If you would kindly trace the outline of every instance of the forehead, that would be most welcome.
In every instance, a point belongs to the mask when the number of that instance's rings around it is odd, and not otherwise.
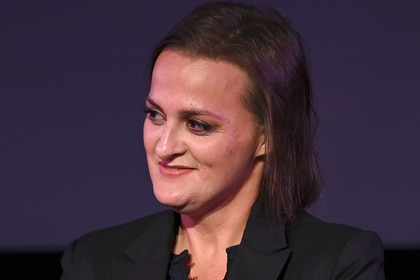
[[[168,50],[164,50],[158,57],[153,68],[150,95],[154,99],[159,96],[165,96],[165,98],[173,98],[180,99],[194,103],[200,100],[209,104],[215,103],[228,102],[232,105],[241,103],[240,98],[246,89],[248,82],[248,77],[246,73],[237,66],[229,62],[221,60],[216,60],[207,58],[190,56],[178,51]]]

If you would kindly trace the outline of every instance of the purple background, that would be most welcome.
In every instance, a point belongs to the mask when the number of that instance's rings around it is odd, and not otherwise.
[[[148,60],[154,44],[184,14],[203,1],[148,1],[146,5],[140,1],[39,1],[1,0],[0,8],[0,250],[60,250],[74,238],[92,230],[128,221],[162,209],[153,197],[144,157],[142,131],[144,100],[148,90]],[[387,247],[420,247],[420,148],[420,91],[418,70],[420,65],[420,1],[290,1],[245,1],[252,3],[265,3],[279,9],[293,20],[310,50],[312,75],[320,121],[317,137],[317,144],[325,181],[322,197],[310,210],[321,218],[377,231]]]

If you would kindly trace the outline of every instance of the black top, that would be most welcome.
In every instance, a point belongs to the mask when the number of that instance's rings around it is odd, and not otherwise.
[[[168,272],[168,280],[187,280],[192,279],[189,277],[190,269],[192,266],[190,262],[190,256],[187,249],[178,254],[172,254],[172,255]],[[226,249],[227,257],[227,271],[229,271],[229,268],[233,262],[235,254],[239,245],[235,245],[230,247]]]

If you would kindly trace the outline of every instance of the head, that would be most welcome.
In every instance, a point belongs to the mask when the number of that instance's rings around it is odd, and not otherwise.
[[[175,51],[191,57],[227,62],[237,66],[247,75],[247,82],[240,100],[241,106],[251,113],[256,130],[261,130],[265,137],[264,172],[259,194],[264,211],[268,214],[289,221],[293,220],[300,211],[317,197],[321,181],[316,154],[313,147],[313,130],[315,115],[312,105],[311,87],[303,43],[290,21],[275,11],[237,3],[209,3],[194,10],[176,25],[156,46],[152,59],[153,68],[160,54],[166,50]]]

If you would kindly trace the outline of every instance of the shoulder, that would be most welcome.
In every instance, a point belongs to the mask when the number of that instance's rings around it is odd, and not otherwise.
[[[359,235],[364,236],[369,239],[373,239],[381,241],[376,233],[370,231],[366,231],[353,227],[341,224],[325,222],[313,216],[306,212],[301,214],[289,228],[288,233],[290,244],[296,245],[295,243],[313,246],[325,247],[329,244],[334,247],[340,244],[345,243],[350,239],[354,238]]]
[[[127,223],[106,228],[95,231],[82,236],[74,241],[77,242],[77,246],[85,248],[90,251],[96,247],[102,248],[102,250],[110,249],[118,247],[122,247],[124,248],[134,241],[146,231],[150,229],[152,225],[162,220],[170,219],[173,215],[171,211],[164,211],[143,217]]]
[[[158,236],[159,228],[164,230],[171,224],[174,219],[174,215],[172,211],[164,211],[124,224],[103,229],[89,233],[77,239],[70,243],[64,252],[61,261],[63,272],[62,279],[108,279],[113,264],[113,260],[125,261],[126,251],[131,245],[150,236]]]
[[[333,223],[328,223],[320,220],[305,212],[289,227],[288,234],[289,247],[292,253],[291,266],[299,266],[304,264],[306,267],[315,266],[313,271],[323,271],[326,275],[331,275],[331,279],[341,279],[340,276],[355,274],[366,275],[366,278],[359,279],[382,279],[383,271],[383,246],[379,237],[376,233],[359,229],[354,227]]]

